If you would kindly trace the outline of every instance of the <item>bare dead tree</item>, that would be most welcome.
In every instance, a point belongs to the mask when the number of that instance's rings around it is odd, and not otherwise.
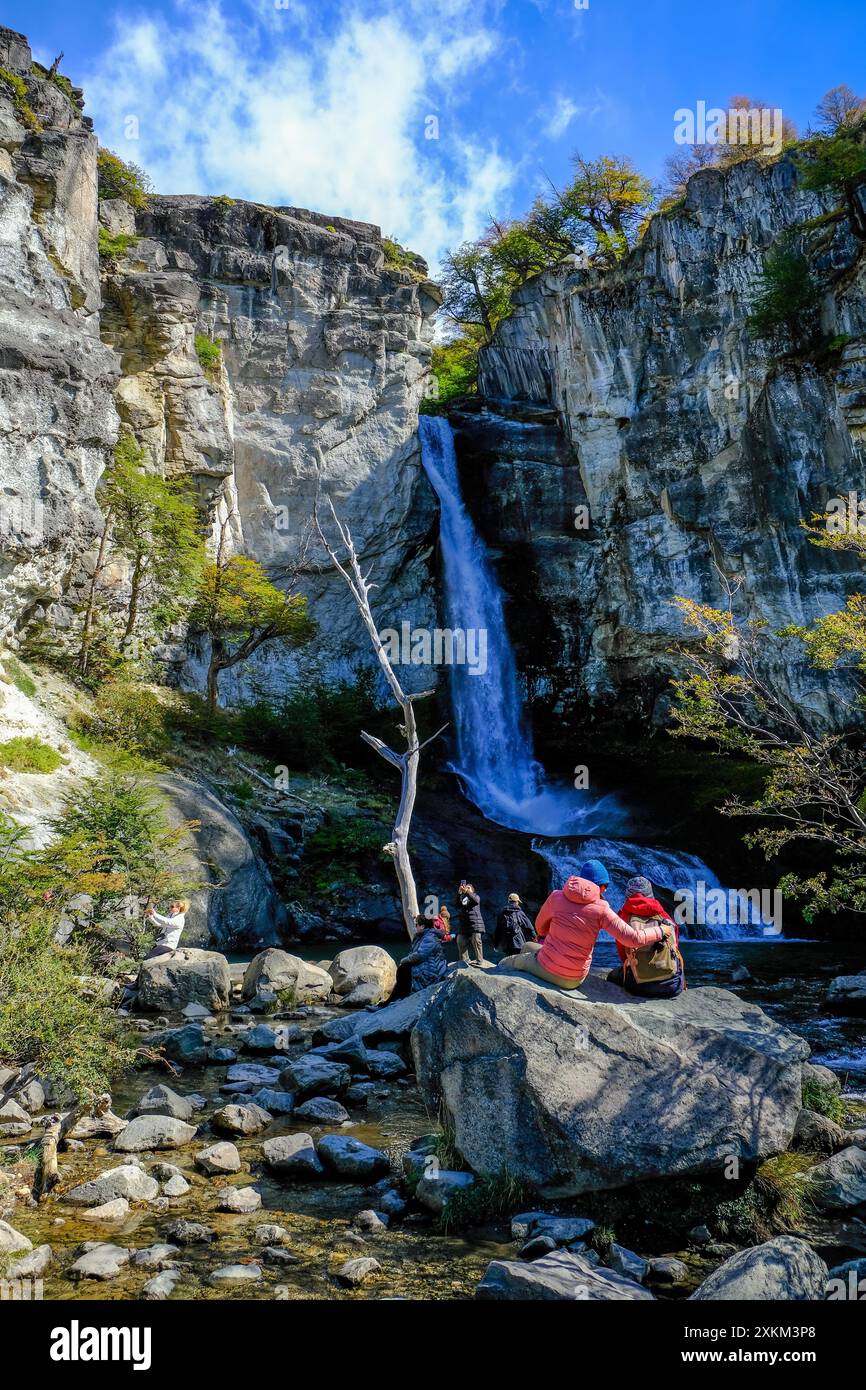
[[[393,840],[383,848],[394,860],[405,924],[411,940],[416,931],[415,919],[419,912],[417,890],[408,847],[409,832],[417,791],[417,774],[421,751],[449,726],[444,725],[423,742],[419,742],[414,703],[435,694],[433,689],[413,694],[404,691],[382,642],[372,611],[369,596],[374,586],[362,572],[350,530],[338,517],[330,497],[327,501],[345,553],[343,562],[321,528],[318,494],[314,506],[314,522],[320,540],[332,563],[344,580],[354,600],[394,699],[402,711],[403,721],[397,728],[407,744],[404,752],[395,751],[378,738],[366,732],[361,733],[362,739],[401,773],[401,792],[394,825]]]

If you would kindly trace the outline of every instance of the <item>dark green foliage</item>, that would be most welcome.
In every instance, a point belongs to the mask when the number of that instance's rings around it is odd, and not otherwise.
[[[29,104],[27,84],[20,76],[4,68],[0,68],[0,84],[4,85],[11,98],[16,114],[21,122],[32,130],[37,132],[42,129],[41,123]]]
[[[119,233],[113,236],[105,227],[100,227],[98,237],[98,248],[100,259],[112,266],[130,249],[138,244],[139,238],[133,234]]]
[[[53,748],[35,736],[19,736],[0,743],[0,766],[5,766],[16,772],[39,773],[46,774],[56,771],[64,762],[62,756]]]
[[[99,196],[104,199],[122,199],[135,209],[142,209],[147,206],[148,196],[152,190],[149,178],[145,172],[133,163],[126,163],[111,151],[101,148],[97,156],[97,164]]]
[[[779,340],[792,347],[802,346],[814,336],[821,293],[806,256],[793,239],[784,237],[766,256],[748,326],[754,337],[764,340]]]
[[[222,350],[221,343],[217,340],[212,340],[204,334],[197,334],[195,338],[195,348],[197,356],[204,372],[209,375],[214,375],[218,372],[222,357]]]
[[[799,146],[795,157],[800,174],[801,184],[806,189],[820,192],[830,189],[843,190],[847,182],[866,171],[866,139],[862,130],[859,137],[849,130],[844,129],[834,135],[819,135]]]

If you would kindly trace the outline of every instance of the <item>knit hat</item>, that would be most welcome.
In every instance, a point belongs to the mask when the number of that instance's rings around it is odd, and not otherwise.
[[[600,886],[610,883],[610,875],[601,861],[597,859],[590,859],[582,865],[579,872],[579,876],[592,882]]]
[[[653,896],[653,886],[648,878],[641,876],[636,876],[628,880],[626,887],[626,891],[629,896],[638,895],[649,897]]]
[[[515,893],[508,894],[508,901],[513,902],[519,904],[521,901],[519,895]]]

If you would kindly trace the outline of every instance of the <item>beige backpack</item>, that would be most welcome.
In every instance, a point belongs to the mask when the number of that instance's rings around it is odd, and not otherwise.
[[[673,978],[682,962],[676,944],[675,937],[672,933],[663,937],[662,941],[641,948],[627,949],[625,966],[630,970],[635,981],[640,984],[661,982]],[[635,916],[630,919],[630,925],[634,927],[644,927],[648,925],[671,925],[665,918],[640,918]]]

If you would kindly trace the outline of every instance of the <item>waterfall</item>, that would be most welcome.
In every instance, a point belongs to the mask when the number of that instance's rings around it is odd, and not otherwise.
[[[503,597],[483,545],[461,497],[452,432],[449,422],[442,417],[422,416],[419,422],[423,466],[440,504],[440,536],[443,568],[445,616],[449,628],[486,634],[486,670],[474,672],[466,663],[450,665],[451,696],[456,744],[456,760],[452,767],[470,800],[490,819],[507,827],[545,835],[578,835],[615,826],[622,817],[612,797],[593,799],[588,793],[549,783],[536,759],[521,696],[515,662],[505,620]]]
[[[506,624],[503,597],[484,546],[462,500],[452,430],[444,417],[420,416],[419,427],[423,467],[440,503],[440,526],[445,616],[449,628],[486,634],[486,669],[454,663],[449,666],[456,756],[452,766],[467,796],[490,821],[544,838],[531,845],[550,865],[552,886],[559,886],[588,857],[602,858],[612,875],[611,900],[615,906],[624,899],[626,879],[640,872],[661,888],[696,892],[699,885],[726,892],[711,869],[697,857],[598,836],[627,830],[627,815],[613,796],[594,797],[587,791],[551,781],[535,758]],[[727,939],[762,934],[762,919],[739,909],[742,894],[733,894],[733,918],[701,930],[698,934]],[[565,845],[558,841],[589,836],[579,844]]]

